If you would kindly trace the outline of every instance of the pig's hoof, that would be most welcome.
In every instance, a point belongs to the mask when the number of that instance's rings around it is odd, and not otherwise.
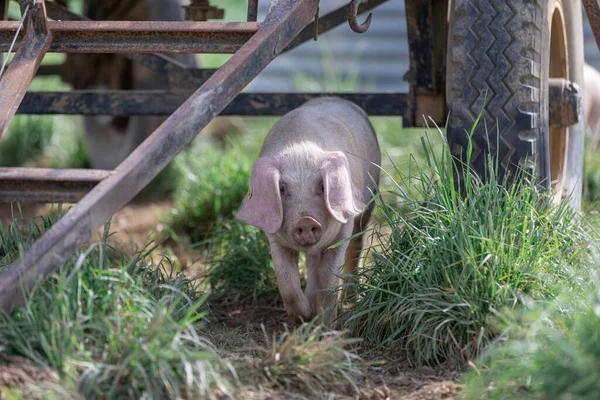
[[[299,322],[305,322],[310,321],[313,317],[313,311],[307,299],[304,299],[304,301],[300,300],[296,302],[290,303],[285,303],[284,305],[287,313],[294,319]]]

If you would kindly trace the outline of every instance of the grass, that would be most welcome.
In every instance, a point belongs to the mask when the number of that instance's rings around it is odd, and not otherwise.
[[[380,236],[371,261],[361,272],[362,284],[357,287],[357,301],[342,325],[376,346],[398,349],[416,364],[434,364],[448,359],[466,361],[475,358],[499,333],[493,322],[496,314],[504,308],[515,308],[530,299],[549,300],[566,290],[565,283],[577,284],[577,268],[583,258],[582,251],[588,238],[566,205],[552,207],[536,186],[523,179],[516,185],[502,187],[493,177],[484,184],[470,171],[465,174],[465,197],[461,197],[453,181],[453,166],[448,147],[444,146],[441,156],[432,150],[431,139],[424,139],[423,144],[427,162],[425,166],[415,165],[412,176],[403,177],[396,187],[398,203],[376,202],[382,216],[382,224],[390,233]]]
[[[206,141],[198,140],[192,143],[191,147],[180,155],[176,161],[180,167],[180,177],[173,195],[174,201],[174,206],[168,217],[168,223],[175,232],[183,232],[193,241],[202,241],[211,235],[217,223],[232,218],[248,190],[248,184],[254,152],[238,142],[231,141],[228,146],[227,151],[223,152]]]
[[[13,118],[5,137],[0,142],[0,166],[37,166],[62,168],[69,167],[74,168],[87,166],[87,156],[80,121],[76,118],[61,115],[53,116],[31,115],[18,115]],[[41,91],[48,90],[63,90],[68,87],[57,79],[52,77],[43,77],[34,79],[29,90]]]
[[[496,399],[517,398],[540,399],[596,399],[600,386],[600,372],[597,367],[600,361],[600,299],[598,295],[597,277],[591,276],[589,287],[584,292],[569,293],[549,303],[537,303],[515,315],[505,316],[506,325],[503,339],[490,348],[462,380],[467,385],[461,398],[470,399]]]
[[[353,392],[358,393],[356,382],[363,373],[364,362],[352,351],[348,350],[348,346],[356,344],[356,339],[348,339],[341,331],[327,331],[321,326],[308,323],[300,326],[292,331],[287,329],[277,338],[275,332],[270,340],[265,331],[265,341],[271,344],[266,348],[260,349],[261,367],[268,382],[284,390],[304,393],[321,398],[325,391],[338,390],[348,391],[349,386]]]
[[[25,305],[10,314],[0,317],[0,345],[4,353],[24,356],[37,364],[55,369],[61,378],[62,387],[89,398],[121,398],[210,397],[219,392],[228,394],[234,378],[233,371],[216,353],[215,346],[196,332],[197,325],[205,319],[204,298],[196,293],[194,282],[171,269],[167,260],[152,260],[150,249],[134,256],[124,256],[106,245],[108,226],[103,241],[85,247],[62,266],[52,278],[34,288],[27,296]],[[10,251],[4,257],[3,263],[16,259],[15,249],[27,247],[36,234],[26,236],[13,223],[8,233],[6,228],[2,230],[3,242]],[[5,238],[13,238],[13,242],[7,243]]]
[[[214,235],[209,241],[209,269],[204,283],[210,288],[211,294],[214,298],[235,297],[240,302],[254,303],[258,298],[277,298],[277,283],[268,242],[264,234],[260,229],[235,220],[222,223],[218,226]]]

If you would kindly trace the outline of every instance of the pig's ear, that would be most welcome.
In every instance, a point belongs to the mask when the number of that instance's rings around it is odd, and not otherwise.
[[[280,229],[283,219],[283,212],[279,186],[280,182],[280,163],[278,159],[271,157],[261,157],[255,161],[252,170],[250,180],[250,186],[248,194],[245,198],[239,211],[236,218],[251,225],[256,226],[271,234],[275,233]]]
[[[325,155],[322,162],[321,171],[324,187],[324,196],[326,201],[327,209],[335,219],[342,223],[346,223],[349,219],[359,215],[364,210],[365,205],[361,200],[362,192],[354,187],[352,183],[348,161],[345,155],[341,152],[330,152]]]

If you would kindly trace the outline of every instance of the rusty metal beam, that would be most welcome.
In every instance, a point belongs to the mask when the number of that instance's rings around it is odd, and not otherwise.
[[[581,100],[580,88],[578,84],[563,78],[549,78],[548,94],[549,100],[549,126],[562,128],[571,126],[579,122],[582,115],[583,102]]]
[[[3,21],[8,20],[8,6],[9,0],[0,0],[0,22]],[[0,52],[0,64],[1,66],[3,59],[4,61],[4,56],[2,52]]]
[[[17,202],[33,202],[37,203],[52,202],[74,203],[78,201],[101,181],[111,175],[112,171],[83,169],[54,169],[32,168],[10,168],[0,167],[0,203]]]
[[[194,88],[198,87],[203,83],[214,73],[215,69],[203,69],[191,68],[164,54],[141,53],[127,53],[122,55],[160,74],[166,74],[171,88]],[[91,21],[91,19],[74,13],[62,6],[54,2],[47,3],[47,12],[49,17],[56,20],[69,21]]]
[[[112,175],[101,182],[49,230],[25,253],[23,258],[10,265],[0,276],[0,309],[8,313],[23,302],[23,291],[29,290],[36,281],[46,278],[51,274],[118,210],[126,204],[149,182],[217,115],[229,104],[242,89],[264,69],[311,20],[317,8],[318,0],[273,0],[269,13],[256,34],[235,54],[129,156],[116,169]]]
[[[52,52],[77,53],[234,53],[251,37],[256,33],[260,24],[255,22],[221,22],[163,21],[48,21],[48,28],[54,39],[48,51]],[[0,51],[7,51],[17,26],[19,22],[0,22]]]
[[[179,107],[187,98],[190,93],[171,93],[160,91],[74,91],[70,92],[27,92],[17,112],[21,114],[63,114],[86,115],[111,115],[115,116],[132,115],[169,115]],[[327,96],[338,96],[354,102],[363,108],[369,115],[376,116],[386,115],[399,116],[405,115],[407,108],[407,93],[240,93],[219,115],[258,116],[268,116],[283,115],[312,98]]]
[[[247,21],[250,22],[255,22],[257,21],[258,7],[258,0],[248,0]]]
[[[324,15],[319,17],[318,26],[318,34],[321,35],[334,28],[348,21],[349,10],[351,9],[351,5],[349,3],[347,6],[341,7]],[[290,51],[303,43],[314,39],[315,29],[315,22],[313,21],[287,46],[284,52]],[[389,0],[369,0],[360,5],[358,11],[358,15],[362,14]]]
[[[9,66],[0,80],[0,140],[6,131],[22,99],[42,60],[52,41],[52,34],[48,31],[45,5],[43,1],[36,3],[29,11],[25,20],[26,31],[23,44],[16,53]]]
[[[405,0],[405,6],[410,58],[410,68],[404,79],[410,83],[410,96],[409,103],[412,108],[407,117],[407,124],[411,126],[425,126],[423,115],[429,115],[438,123],[445,120],[446,113],[445,98],[445,63],[446,55],[448,0]]]
[[[583,5],[592,29],[597,46],[600,50],[600,7],[598,4],[598,0],[582,0]]]

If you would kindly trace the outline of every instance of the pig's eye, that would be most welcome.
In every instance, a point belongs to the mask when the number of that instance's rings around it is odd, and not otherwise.
[[[281,184],[280,187],[280,195],[283,196],[284,196],[286,192],[285,191],[285,185]]]

